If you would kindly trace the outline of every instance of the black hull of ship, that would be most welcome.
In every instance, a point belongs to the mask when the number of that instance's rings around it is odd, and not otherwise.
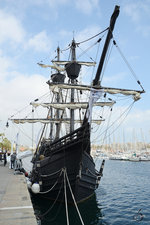
[[[65,183],[64,179],[64,169],[68,177],[72,192],[75,198],[76,202],[80,202],[85,200],[94,194],[95,189],[98,187],[98,183],[100,175],[95,169],[95,165],[93,159],[90,154],[90,138],[89,125],[87,124],[76,130],[69,135],[67,135],[57,141],[51,143],[46,141],[42,143],[40,148],[39,153],[35,160],[32,173],[32,183],[37,182],[40,184],[40,194],[34,194],[37,196],[48,198],[53,200],[64,201],[64,187]],[[68,184],[66,179],[66,183],[67,197],[69,203],[73,202],[72,195]],[[41,161],[39,159],[41,155],[44,156]]]

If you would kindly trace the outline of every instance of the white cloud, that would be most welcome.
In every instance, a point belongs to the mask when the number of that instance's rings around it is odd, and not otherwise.
[[[11,77],[11,73],[9,72],[10,68],[12,69],[14,65],[13,61],[12,60],[12,59],[7,56],[4,56],[2,51],[0,48],[0,80],[1,86],[3,81],[3,80],[7,78],[8,77],[10,78]]]
[[[2,42],[9,40],[18,43],[18,42],[22,42],[24,38],[25,34],[25,32],[20,22],[15,16],[5,12],[5,11],[0,10],[0,28],[1,32],[0,39],[0,43],[4,43]]]
[[[133,127],[141,127],[145,124],[146,126],[146,123],[148,128],[149,124],[149,122],[147,125],[147,121],[149,121],[150,115],[150,110],[146,110],[144,111],[140,110],[136,110],[136,114],[134,111],[130,114],[129,115],[126,122],[130,124],[132,124]]]
[[[131,19],[135,22],[139,21],[140,17],[140,13],[138,4],[134,4],[132,3],[130,4],[129,4],[124,7],[124,11],[127,15],[131,17]]]
[[[139,22],[141,19],[142,21],[143,13],[149,15],[150,11],[150,6],[149,1],[141,1],[143,2],[130,3],[125,5],[123,11],[124,9],[124,11],[127,15],[131,17],[132,21],[137,22]]]
[[[16,8],[17,6],[19,10],[20,9],[22,8],[24,9],[31,6],[32,8],[33,4],[35,6],[45,5],[49,5],[51,7],[58,6],[64,4],[65,4],[69,1],[71,0],[43,0],[45,1],[41,0],[28,0],[24,1],[16,0],[11,2],[10,0],[4,0],[2,1],[6,1],[8,5],[9,4],[11,6]]]
[[[148,136],[150,131],[149,126],[150,110],[137,110],[136,108],[136,111],[134,110],[128,115],[124,123],[124,127],[126,128],[126,133],[128,136],[128,137],[133,134],[130,133],[133,132],[133,128],[134,128],[136,132],[140,132],[140,129],[143,129],[144,134],[147,135],[148,133]],[[145,141],[149,141],[149,137],[148,139]]]
[[[46,83],[47,79],[44,77],[38,74],[33,74],[29,76],[28,74],[22,74],[17,72],[13,72],[14,74],[13,79],[9,80],[4,80],[1,82],[0,89],[0,97],[1,95],[0,102],[0,121],[1,125],[0,128],[0,132],[4,132],[9,140],[12,140],[13,136],[16,136],[16,134],[19,130],[19,129],[23,130],[23,133],[19,131],[20,135],[20,139],[22,135],[22,144],[25,144],[30,145],[30,139],[25,137],[27,136],[31,136],[30,132],[31,128],[31,124],[27,129],[26,127],[16,126],[16,130],[14,129],[15,127],[9,122],[10,127],[7,130],[5,126],[8,119],[9,118],[13,115],[15,115],[14,118],[20,117],[24,118],[24,117],[29,115],[30,112],[30,116],[32,110],[29,102],[33,101],[48,92],[48,86]]]
[[[111,85],[124,79],[124,78],[126,74],[123,72],[121,73],[117,73],[119,74],[112,75],[108,77],[109,76],[105,76],[103,79],[103,84],[108,86],[110,83]]]
[[[72,31],[68,31],[64,29],[63,29],[59,31],[59,35],[60,39],[64,40],[67,42],[63,45],[66,46],[62,49],[66,49],[68,48],[68,44],[70,44],[74,36],[74,38],[77,43],[80,42],[84,41],[93,36],[97,34],[101,31],[101,28],[98,26],[93,26],[95,25],[87,27],[86,28],[80,31],[79,30],[73,34],[73,32]],[[91,61],[89,54],[92,58],[92,54],[91,52],[86,54],[83,54],[83,50],[84,52],[89,46],[89,42],[86,42],[80,46],[80,49],[78,49],[77,54],[77,58],[78,60],[80,59],[81,61],[81,58],[78,58],[78,57],[81,53],[81,56],[84,55],[84,58],[86,55],[86,59],[85,60]],[[98,40],[99,37],[93,39],[91,43],[91,45]],[[92,51],[93,49],[94,48],[89,49]],[[95,54],[94,55],[95,57]]]
[[[69,2],[69,0],[46,0],[46,3],[51,7],[56,7],[57,5],[57,7],[63,4],[67,4],[65,3]],[[42,2],[43,4],[43,1]]]
[[[3,80],[4,77],[8,74],[7,71],[7,70],[12,64],[11,60],[9,58],[5,57],[0,54],[0,75],[1,73],[0,77],[0,81]]]
[[[126,4],[123,9],[124,11],[131,19],[136,25],[136,31],[141,34],[145,37],[149,37],[150,33],[150,27],[148,22],[150,18],[150,1],[146,0],[141,3],[140,1],[135,3]],[[146,17],[146,21],[145,19]]]
[[[5,118],[9,116],[14,113],[15,109],[19,109],[30,103],[30,102],[44,94],[48,89],[48,85],[46,84],[47,78],[46,80],[43,76],[36,74],[31,75],[21,74],[16,72],[12,72],[14,73],[14,78],[8,81],[9,80],[4,80],[1,82],[0,93],[1,96],[0,101],[0,105],[3,106],[0,110],[0,118]],[[5,114],[2,113],[5,112]]]
[[[150,35],[150,25],[144,25],[142,26],[138,26],[136,30],[140,33],[145,37],[149,37]]]
[[[99,2],[98,0],[81,0],[83,1],[79,0],[76,0],[75,3],[76,8],[82,12],[86,14],[91,14],[92,11],[98,8]]]
[[[83,30],[79,32],[78,31],[77,37],[75,34],[75,38],[77,41],[78,43],[78,41],[81,42],[97,34],[101,31],[101,28],[97,26],[92,26],[88,27]],[[96,40],[95,38],[95,42],[98,38],[98,36]]]
[[[42,51],[45,52],[49,51],[51,47],[51,43],[50,39],[47,34],[46,31],[43,31],[39,33],[34,36],[28,40],[26,47],[28,48],[32,48],[36,51],[38,52]]]
[[[101,30],[101,28],[97,26],[90,26],[79,32],[78,33],[75,37],[76,42],[80,42],[79,43],[84,41],[94,36],[100,32]],[[92,56],[94,61],[95,59],[95,51],[97,51],[97,49],[98,45],[94,45],[96,46],[92,45],[97,42],[97,41],[100,37],[101,36],[97,36],[97,37],[91,40],[91,42],[85,42],[80,46],[82,49],[81,55],[82,55],[84,51],[84,56],[87,56],[87,59],[91,61],[90,56],[92,59]],[[87,50],[86,54],[85,54],[84,50],[85,52],[88,48],[88,52]],[[91,48],[89,48],[89,45],[93,47]],[[93,52],[94,54],[94,55],[92,54]],[[94,48],[94,53],[93,51]]]

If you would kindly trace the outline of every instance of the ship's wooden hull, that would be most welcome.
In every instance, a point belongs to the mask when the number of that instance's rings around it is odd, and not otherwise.
[[[47,143],[41,145],[40,153],[43,157],[42,160],[37,160],[35,161],[32,173],[32,183],[37,182],[40,184],[40,196],[60,201],[64,201],[64,194],[65,184],[66,182],[67,198],[69,202],[73,201],[66,177],[67,176],[74,196],[76,201],[79,202],[84,200],[90,197],[98,186],[99,175],[95,169],[95,164],[92,158],[89,153],[90,151],[89,127],[88,126],[82,127],[71,134],[70,136],[68,135],[61,139],[61,145],[59,140],[55,144]],[[40,156],[37,157],[40,158]]]

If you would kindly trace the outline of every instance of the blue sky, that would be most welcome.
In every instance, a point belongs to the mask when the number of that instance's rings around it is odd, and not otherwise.
[[[10,133],[4,128],[8,117],[37,97],[45,93],[47,88],[45,82],[48,80],[50,71],[41,69],[37,66],[37,62],[43,61],[48,64],[55,55],[55,50],[58,44],[63,48],[72,40],[73,32],[76,40],[81,41],[95,34],[108,27],[110,17],[116,4],[120,6],[120,14],[117,20],[114,33],[114,37],[122,51],[130,63],[138,78],[141,82],[146,92],[140,101],[136,103],[127,120],[126,125],[129,128],[142,129],[149,142],[150,132],[149,126],[150,122],[150,82],[149,69],[150,65],[149,58],[150,46],[149,42],[150,38],[150,0],[102,0],[19,0],[0,0],[0,92],[0,101],[1,105],[0,112],[0,132]],[[120,61],[116,52],[113,57],[118,59],[117,63],[110,63],[111,69],[108,68],[107,75],[104,84],[108,86],[113,86],[135,88],[139,88],[133,78],[128,74],[128,70],[123,70],[124,66],[120,68]],[[127,74],[127,79],[124,78]]]

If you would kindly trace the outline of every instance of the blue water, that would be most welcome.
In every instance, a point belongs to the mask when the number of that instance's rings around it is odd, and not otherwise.
[[[101,209],[102,217],[98,224],[111,224],[118,225],[123,224],[127,225],[132,224],[150,224],[150,162],[144,162],[114,161],[109,160],[105,162],[104,175],[101,181],[101,184],[96,192],[97,199],[98,203],[98,207]],[[140,214],[136,215],[141,208]]]
[[[139,224],[146,225],[150,225],[150,162],[137,162],[106,160],[103,173],[103,176],[99,187],[96,191],[96,195],[85,203],[79,204],[79,209],[85,225],[128,225],[132,224],[134,225]],[[51,211],[41,218],[41,225],[63,225],[67,224],[66,220],[65,211],[65,206],[58,204],[50,210]],[[81,223],[77,213],[74,206],[69,206],[69,219],[70,225],[80,225]],[[44,214],[50,207],[50,202],[48,201],[43,203],[35,202],[35,208],[37,214]]]

